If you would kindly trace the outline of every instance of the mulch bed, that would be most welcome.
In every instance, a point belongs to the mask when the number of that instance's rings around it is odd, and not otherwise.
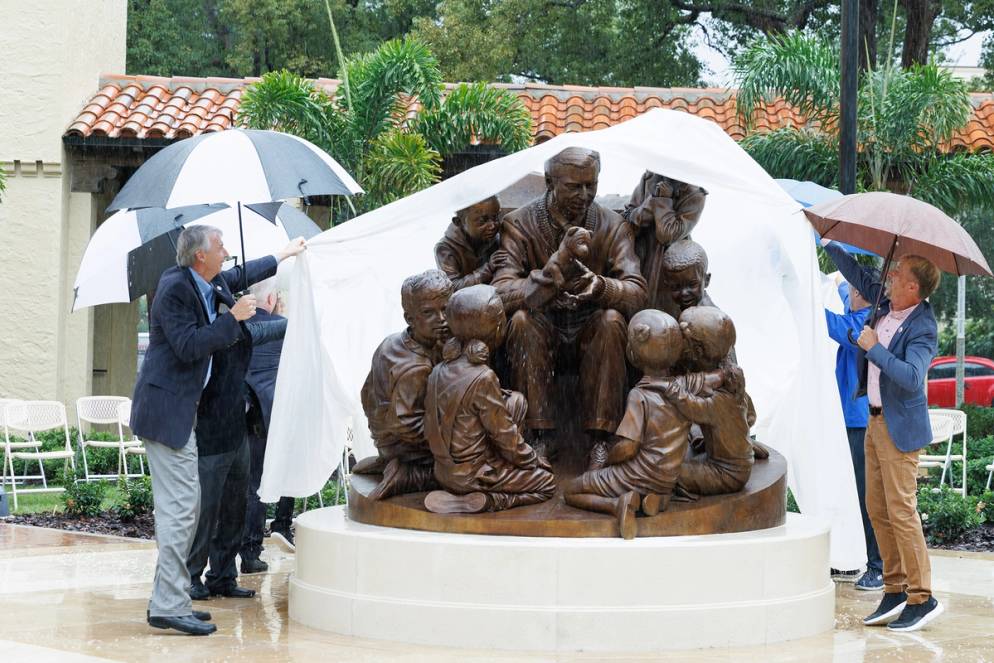
[[[978,552],[994,552],[994,523],[985,523],[978,527],[967,532],[955,542],[937,547],[947,550]]]
[[[40,513],[13,515],[0,521],[5,523],[43,527],[95,534],[110,535],[141,539],[154,539],[154,519],[151,514],[140,516],[133,520],[123,521],[114,512],[108,511],[99,516],[88,518],[84,517],[80,518],[70,517],[62,513]]]

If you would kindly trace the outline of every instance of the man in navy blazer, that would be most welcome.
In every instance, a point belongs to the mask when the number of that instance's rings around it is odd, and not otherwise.
[[[149,345],[134,391],[130,427],[145,444],[152,480],[158,560],[147,616],[149,624],[157,628],[170,628],[194,635],[205,635],[216,631],[207,612],[193,611],[187,590],[189,583],[186,561],[195,531],[200,495],[195,428],[199,401],[213,369],[213,355],[241,341],[249,333],[242,323],[255,315],[255,298],[249,294],[236,301],[230,291],[246,281],[252,283],[274,274],[279,261],[304,250],[303,239],[295,240],[279,253],[224,272],[220,268],[228,257],[220,230],[209,226],[192,226],[181,233],[177,242],[177,266],[162,273],[150,311]]]
[[[887,275],[885,295],[876,316],[865,325],[858,338],[860,378],[856,396],[867,394],[870,414],[865,441],[866,507],[873,525],[883,563],[884,596],[878,609],[863,620],[866,625],[888,625],[889,630],[917,631],[942,613],[944,607],[932,596],[929,558],[917,509],[918,451],[932,441],[925,389],[925,376],[937,349],[937,324],[926,298],[938,287],[940,275],[936,266],[921,256],[905,255]],[[846,279],[872,302],[883,287],[837,243],[829,243],[824,247]]]

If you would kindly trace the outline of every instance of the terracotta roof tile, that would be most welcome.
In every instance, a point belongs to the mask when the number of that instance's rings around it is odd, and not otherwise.
[[[67,128],[66,135],[115,137],[176,139],[233,127],[244,88],[260,79],[129,76],[103,76],[97,91]],[[534,139],[543,140],[565,132],[598,129],[625,121],[652,108],[663,108],[683,111],[714,121],[736,140],[744,138],[746,130],[736,111],[734,90],[714,88],[678,88],[553,86],[537,83],[516,84],[494,83],[494,87],[510,90],[521,99],[532,115]],[[972,94],[974,113],[969,122],[950,142],[949,149],[994,150],[994,94]],[[767,104],[754,115],[754,126],[763,131],[806,124],[806,119],[782,99]],[[313,82],[329,95],[336,93],[339,81],[322,77]],[[411,105],[407,114],[410,119],[415,109]]]

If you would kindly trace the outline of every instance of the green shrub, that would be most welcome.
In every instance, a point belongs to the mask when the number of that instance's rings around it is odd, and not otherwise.
[[[76,480],[70,472],[66,472],[63,477],[64,492],[61,493],[61,498],[64,505],[66,514],[72,517],[93,517],[101,514],[101,504],[106,487],[103,482],[88,482]]]
[[[140,516],[150,514],[153,508],[153,502],[151,482],[150,477],[139,477],[129,481],[122,477],[118,481],[119,502],[113,506],[113,510],[123,521],[130,521]]]
[[[794,495],[788,487],[786,497],[786,510],[789,512],[800,513],[799,508],[797,504]]]
[[[982,407],[968,404],[964,404],[959,409],[963,411],[967,414],[967,435],[971,441],[980,438],[994,436],[994,408],[988,407]]]
[[[931,545],[942,545],[955,541],[967,531],[977,527],[985,522],[989,502],[983,502],[972,496],[964,498],[944,484],[937,492],[929,484],[920,488],[918,495],[918,509],[921,516],[923,529],[927,542]]]

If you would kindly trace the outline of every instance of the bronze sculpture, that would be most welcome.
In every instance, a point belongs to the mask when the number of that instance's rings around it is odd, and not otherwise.
[[[637,185],[623,214],[628,221],[637,229],[636,250],[647,285],[647,307],[666,311],[674,316],[678,314],[664,279],[663,256],[672,243],[688,238],[703,212],[707,192],[702,188],[647,171]]]
[[[445,314],[445,306],[452,292],[452,286],[445,274],[438,270],[430,270],[405,280],[402,286],[402,305],[408,328],[386,338],[375,351],[370,372],[362,388],[361,399],[378,456],[360,461],[353,470],[358,473],[382,473],[383,477],[371,498],[380,499],[403,493],[429,489],[435,486],[433,474],[433,458],[424,436],[424,397],[428,377],[439,356],[441,344],[449,337]]]
[[[706,191],[647,171],[622,217],[594,203],[600,159],[592,150],[568,148],[546,161],[545,194],[505,216],[497,233],[498,202],[492,196],[459,211],[434,249],[439,268],[405,280],[401,295],[408,329],[385,339],[376,352],[361,397],[378,454],[355,465],[348,514],[359,522],[442,531],[549,536],[640,536],[743,531],[784,522],[785,461],[748,437],[755,416],[733,349],[735,330],[729,317],[716,308],[706,292],[710,279],[707,254],[689,235],[701,215]],[[665,310],[645,309],[647,298]],[[516,391],[500,388],[504,377]]]
[[[499,218],[500,206],[496,197],[492,196],[456,212],[441,241],[435,245],[435,258],[438,268],[444,272],[452,282],[454,291],[477,284],[489,284],[496,270],[502,263],[503,254],[499,253]]]
[[[449,300],[446,311],[452,337],[445,345],[443,362],[436,365],[428,379],[425,401],[425,433],[434,458],[434,475],[443,489],[429,493],[425,499],[426,509],[436,513],[470,513],[501,510],[546,501],[554,495],[556,484],[549,464],[524,441],[519,430],[528,405],[520,393],[501,390],[497,375],[488,365],[491,350],[502,342],[507,320],[500,299],[492,286],[475,285],[456,292]]]
[[[603,441],[613,432],[621,418],[627,381],[624,353],[627,317],[644,306],[646,284],[639,270],[631,226],[618,215],[594,203],[599,169],[599,154],[589,150],[568,147],[545,163],[546,194],[504,217],[501,232],[501,248],[507,255],[504,265],[497,270],[493,282],[510,317],[505,349],[510,369],[511,387],[524,394],[528,402],[526,424],[532,441],[541,441],[543,434],[558,428],[553,393],[558,357],[567,350],[577,353],[581,423],[592,439],[591,462],[602,465],[608,450]],[[568,245],[577,235],[566,235],[575,226],[590,232],[588,257],[577,260],[585,268],[568,281],[557,281],[551,259],[558,251],[572,252]]]

